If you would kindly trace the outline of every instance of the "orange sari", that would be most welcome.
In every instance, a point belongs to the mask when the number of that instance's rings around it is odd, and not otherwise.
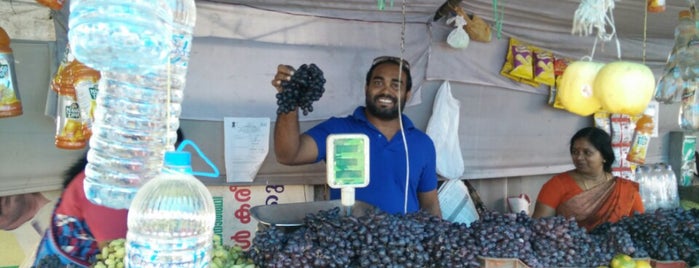
[[[615,178],[592,188],[579,194],[560,204],[556,210],[557,214],[567,218],[574,217],[580,226],[590,230],[602,223],[607,222],[615,222],[619,220],[623,217],[633,215],[634,209],[634,203],[638,202],[638,195],[639,187],[638,183],[628,180],[619,178]]]

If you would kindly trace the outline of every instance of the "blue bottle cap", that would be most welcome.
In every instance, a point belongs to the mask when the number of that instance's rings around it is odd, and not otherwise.
[[[164,165],[169,166],[191,166],[191,153],[186,151],[168,151],[165,153],[164,160]]]

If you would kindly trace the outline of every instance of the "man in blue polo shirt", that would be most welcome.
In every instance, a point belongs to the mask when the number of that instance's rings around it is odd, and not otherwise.
[[[363,133],[370,138],[370,184],[364,188],[356,188],[355,199],[369,203],[389,213],[408,213],[423,210],[437,216],[441,216],[437,192],[436,155],[432,140],[423,132],[415,127],[409,118],[400,113],[411,93],[412,85],[409,62],[395,57],[383,56],[374,60],[367,74],[365,88],[366,106],[357,107],[352,115],[340,118],[333,117],[321,123],[302,134],[299,129],[298,109],[278,115],[275,125],[275,152],[278,162],[288,165],[298,165],[314,163],[326,159],[326,137],[331,134]],[[281,93],[281,81],[290,80],[294,69],[286,65],[279,65],[272,84]],[[332,189],[331,199],[338,199],[341,195],[339,189]],[[406,168],[406,158],[410,160]]]

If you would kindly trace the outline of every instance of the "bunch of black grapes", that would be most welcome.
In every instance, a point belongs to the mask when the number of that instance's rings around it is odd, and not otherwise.
[[[645,255],[657,260],[683,260],[692,266],[699,265],[699,221],[696,211],[688,211],[678,208],[672,209],[662,208],[656,210],[623,218],[612,225],[622,229],[630,235],[636,250],[641,249],[643,254],[638,254],[638,257]]]
[[[287,240],[287,237],[283,229],[281,229],[275,226],[270,226],[269,228],[256,232],[256,236],[254,237],[250,248],[247,252],[247,257],[253,260],[253,262],[257,265],[269,262],[278,254],[282,251]]]
[[[616,223],[604,223],[589,233],[573,219],[560,216],[537,219],[532,219],[526,214],[503,214],[491,211],[484,211],[478,220],[469,225],[447,221],[424,212],[395,215],[372,209],[359,217],[344,215],[339,208],[306,215],[304,227],[292,232],[285,232],[275,227],[259,230],[248,253],[258,267],[480,267],[479,257],[502,258],[518,258],[531,267],[590,267],[607,265],[616,253],[624,253],[637,258],[649,257],[660,260],[683,260],[691,265],[699,265],[699,224],[697,211],[669,210],[659,210],[624,218]]]
[[[533,234],[531,228],[532,220],[526,213],[508,214],[504,214],[491,211],[487,211],[481,214],[480,220],[472,223],[470,227],[473,233],[473,237],[479,248],[478,256],[497,258],[516,258],[521,260],[531,267],[541,267],[540,262],[534,253],[531,242]]]
[[[409,218],[425,224],[424,233],[424,237],[422,241],[422,247],[428,254],[430,261],[426,267],[479,267],[480,264],[477,258],[479,251],[478,245],[473,237],[471,229],[465,224],[451,222],[432,215],[425,212],[419,212],[405,215]]]
[[[389,214],[376,209],[368,210],[364,215],[359,217],[343,215],[338,208],[307,215],[305,219],[305,227],[285,235],[284,239],[279,239],[277,227],[258,231],[249,253],[257,266],[262,267],[430,267],[430,255],[423,245],[423,241],[429,237],[425,230],[432,227],[425,220],[440,220],[439,218],[431,219],[426,216],[416,216],[412,218],[406,216]]]
[[[584,267],[597,266],[597,262],[605,263],[604,260],[600,261],[594,253],[595,244],[584,228],[580,227],[573,218],[566,218],[562,216],[555,216],[546,218],[532,219],[531,226],[532,235],[531,238],[531,246],[539,261],[538,265],[545,267]]]
[[[628,255],[635,258],[648,258],[649,256],[642,245],[635,243],[630,233],[622,226],[610,223],[603,223],[590,231],[590,235],[597,246],[595,254],[596,254],[598,260],[603,261],[611,260],[616,254],[620,253]]]
[[[277,114],[287,113],[295,110],[297,107],[302,109],[304,115],[308,115],[313,109],[312,103],[320,99],[325,90],[324,85],[326,81],[323,76],[323,72],[315,64],[311,63],[310,65],[304,64],[297,69],[292,76],[290,81],[281,81],[282,91],[276,94],[278,107]]]

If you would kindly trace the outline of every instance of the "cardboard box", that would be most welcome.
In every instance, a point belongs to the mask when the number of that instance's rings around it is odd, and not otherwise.
[[[530,268],[525,263],[518,259],[512,258],[496,258],[482,257],[478,257],[480,262],[480,267],[485,268]]]
[[[309,202],[314,200],[313,187],[305,185],[270,185],[248,186],[239,186],[232,185],[228,186],[207,186],[213,198],[216,210],[216,222],[214,230],[214,234],[221,236],[223,244],[231,246],[237,245],[246,250],[250,247],[258,227],[258,221],[253,218],[250,211],[251,208],[260,205],[302,202]]]
[[[689,266],[683,261],[667,261],[651,260],[650,262],[652,267],[657,268],[685,268]]]

